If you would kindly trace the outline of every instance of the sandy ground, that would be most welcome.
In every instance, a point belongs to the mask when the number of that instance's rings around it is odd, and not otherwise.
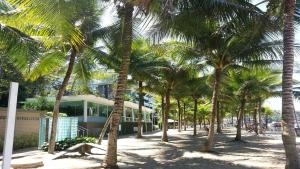
[[[197,136],[192,136],[192,129],[180,133],[176,130],[168,130],[169,140],[168,144],[160,142],[161,132],[158,132],[145,135],[143,139],[137,139],[133,136],[129,136],[121,137],[118,141],[118,163],[120,168],[129,169],[166,169],[170,168],[175,169],[191,169],[195,168],[212,169],[283,169],[285,162],[284,152],[280,133],[276,134],[267,134],[263,136],[254,136],[253,133],[244,133],[243,138],[244,142],[232,142],[235,135],[233,128],[225,130],[223,134],[219,134],[215,135],[215,145],[211,153],[202,153],[199,151],[206,137],[204,132],[200,132]],[[105,151],[93,149],[94,155],[80,156],[76,152],[55,160],[51,160],[51,156],[44,152],[34,151],[27,152],[14,160],[24,160],[24,155],[27,159],[43,159],[45,165],[42,169],[71,169],[94,168],[100,168],[102,162],[104,158]],[[103,148],[106,148],[107,140],[104,139]],[[300,138],[296,139],[300,148]]]

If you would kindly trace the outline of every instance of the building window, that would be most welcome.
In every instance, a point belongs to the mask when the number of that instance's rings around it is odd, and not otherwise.
[[[99,116],[99,112],[97,110],[97,104],[89,102],[88,103],[88,116]]]
[[[99,116],[103,117],[107,117],[107,111],[108,113],[107,106],[105,105],[98,105],[99,112]]]

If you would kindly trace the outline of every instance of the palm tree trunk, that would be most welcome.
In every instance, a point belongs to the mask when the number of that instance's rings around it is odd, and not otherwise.
[[[114,106],[110,122],[110,128],[108,136],[108,140],[107,153],[105,158],[104,163],[105,168],[118,168],[117,163],[117,137],[118,133],[120,116],[123,111],[124,101],[124,95],[126,87],[127,81],[128,69],[130,61],[131,48],[132,40],[132,22],[133,8],[132,4],[128,3],[126,3],[124,7],[122,15],[124,16],[124,20],[122,36],[122,54],[123,54],[121,67],[118,78]]]
[[[258,134],[258,130],[257,117],[258,106],[257,106],[254,111],[253,114],[253,120],[254,126],[254,130],[257,136]]]
[[[244,111],[245,107],[246,99],[243,97],[240,104],[241,104],[239,113],[237,127],[237,131],[235,139],[235,141],[241,141],[241,134],[242,124],[242,120],[244,115]]]
[[[200,131],[202,127],[202,122],[203,120],[201,115],[198,120],[199,120],[199,121]]]
[[[282,130],[283,128],[282,134],[282,138],[285,150],[286,156],[286,164],[285,169],[293,169],[300,168],[297,149],[296,148],[296,137],[294,128],[295,120],[293,113],[294,109],[293,100],[293,75],[294,53],[294,38],[295,38],[293,21],[294,23],[295,4],[295,0],[285,0],[284,17],[284,31],[283,33],[284,51],[283,65],[282,82]]]
[[[259,127],[259,134],[263,134],[263,124],[261,116],[261,110],[262,102],[263,101],[259,100],[258,105],[258,113]]]
[[[268,115],[266,113],[265,117],[266,129],[268,129]]]
[[[173,129],[177,128],[176,127],[176,121],[175,123],[176,116],[176,112],[174,112],[174,118],[173,125]]]
[[[183,103],[183,107],[184,121],[184,131],[186,131],[186,127],[187,123],[186,118],[186,105],[187,104]]]
[[[213,145],[214,137],[214,130],[215,118],[217,110],[217,104],[219,91],[219,87],[221,79],[221,75],[222,71],[220,68],[217,68],[215,71],[215,79],[213,92],[212,103],[212,109],[210,119],[210,124],[208,136],[206,143],[205,143],[203,151],[210,151]]]
[[[144,103],[143,90],[143,82],[141,81],[138,82],[139,84],[138,83],[139,87],[139,105],[138,120],[138,127],[137,138],[142,138],[142,112],[143,114],[142,109],[142,107]]]
[[[195,137],[197,133],[197,127],[196,129],[197,125],[196,121],[197,117],[197,108],[198,100],[196,97],[194,100],[194,108],[193,123],[194,127],[193,134]]]
[[[221,122],[221,118],[220,107],[220,103],[218,100],[217,104],[217,108],[218,106],[217,111],[217,133],[222,133]]]
[[[52,124],[50,138],[48,150],[48,153],[53,154],[55,150],[55,145],[57,129],[58,118],[59,112],[59,108],[61,100],[69,81],[72,73],[76,58],[77,52],[75,49],[76,48],[72,48],[68,66],[64,79],[62,83],[56,96],[56,99],[53,110]]]
[[[166,92],[166,103],[164,115],[164,120],[162,140],[164,142],[168,142],[167,129],[168,131],[168,120],[170,108],[170,94],[171,90],[168,88]]]
[[[247,130],[250,124],[250,116],[249,119],[249,125],[247,122],[247,117],[245,111],[243,114],[243,118],[242,125],[241,125],[243,129],[243,125],[244,126],[246,130]]]
[[[180,99],[177,99],[178,111],[178,132],[181,132],[181,113],[182,115],[181,110],[182,110],[181,107],[180,103]]]
[[[164,101],[165,99],[164,95],[161,95],[161,112],[162,122],[162,126],[161,126],[163,129],[164,122],[165,112],[164,114],[165,110],[164,112],[165,108],[164,110],[165,106],[165,105]]]
[[[98,142],[96,143],[101,144],[104,136],[107,130],[107,129],[109,126],[112,115],[112,114],[111,112],[107,119],[103,127],[99,136],[98,141]]]

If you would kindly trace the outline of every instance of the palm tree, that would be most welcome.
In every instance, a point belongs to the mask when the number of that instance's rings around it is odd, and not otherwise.
[[[145,87],[143,88],[147,91],[156,95],[160,96],[161,115],[162,119],[162,127],[164,127],[165,119],[164,121],[165,113],[165,102],[166,88],[166,84],[162,82],[161,81],[158,77],[154,75],[155,76],[150,76],[152,77],[148,79]]]
[[[150,7],[151,1],[147,0],[130,1],[128,0],[117,0],[119,1],[114,1],[117,8],[119,17],[122,23],[121,44],[120,42],[122,59],[118,78],[117,83],[117,87],[115,96],[115,100],[112,113],[111,114],[109,120],[110,127],[110,131],[108,135],[108,141],[107,152],[104,163],[106,168],[117,168],[117,137],[120,115],[123,111],[124,99],[124,93],[126,88],[127,82],[127,77],[129,68],[132,43],[133,29],[133,16],[134,6],[138,7],[139,11],[143,11],[147,14]]]
[[[122,42],[121,41],[122,49],[122,62],[117,82],[117,87],[115,96],[114,101],[115,99],[113,110],[111,114],[110,125],[110,131],[108,135],[108,140],[107,153],[105,159],[105,168],[113,168],[117,167],[117,138],[120,115],[123,111],[124,99],[124,93],[126,88],[127,80],[128,70],[130,59],[131,52],[132,36],[132,22],[133,10],[133,6],[130,2],[126,2],[121,6],[120,4],[118,11],[123,23]]]
[[[224,83],[225,88],[235,95],[240,101],[240,106],[239,111],[237,128],[237,132],[235,140],[237,141],[241,141],[241,125],[243,117],[244,117],[246,104],[248,102],[250,106],[251,100],[255,99],[254,105],[256,106],[257,102],[256,98],[260,97],[262,93],[269,93],[274,92],[279,83],[278,78],[278,73],[267,69],[257,69],[253,70],[249,70],[233,71],[234,70],[229,71]],[[255,122],[256,114],[257,110],[254,110],[254,120]]]
[[[152,79],[152,74],[153,74],[162,66],[163,62],[158,58],[154,56],[150,49],[151,49],[150,45],[143,39],[136,39],[138,40],[134,40],[132,45],[131,62],[129,66],[129,73],[134,81],[138,82],[138,90],[137,88],[139,95],[139,104],[138,123],[138,127],[137,138],[142,138],[142,108],[144,100],[144,83]]]
[[[187,81],[185,81],[189,79],[182,79],[182,80],[175,88],[172,92],[172,97],[175,98],[176,102],[177,102],[178,118],[178,132],[181,132],[182,128],[182,119],[186,120],[185,115],[186,100],[189,95],[188,96],[188,92]],[[183,104],[183,105],[180,104],[184,103]],[[185,129],[186,131],[186,126]],[[185,123],[184,125],[186,125]]]
[[[166,87],[165,94],[166,106],[165,104],[164,111],[164,125],[163,130],[162,141],[167,142],[168,142],[167,130],[168,128],[168,120],[170,109],[170,102],[172,91],[185,80],[189,78],[191,73],[190,71],[185,64],[185,61],[181,59],[184,55],[188,54],[186,52],[186,44],[182,43],[171,42],[169,43],[165,43],[161,45],[156,46],[155,49],[155,53],[160,56],[164,57],[165,61],[166,59],[166,64],[161,68],[159,73],[157,76],[160,81],[160,83],[164,83]]]
[[[60,88],[57,94],[55,103],[54,105],[52,121],[52,125],[50,138],[48,152],[53,154],[55,147],[56,132],[57,126],[58,117],[60,102],[62,97],[65,91],[72,74],[74,67],[75,66],[78,77],[83,77],[84,81],[88,81],[89,79],[88,74],[91,67],[87,67],[84,61],[88,59],[89,55],[97,55],[96,57],[97,59],[98,53],[94,53],[94,51],[90,49],[95,43],[97,39],[96,37],[99,26],[97,23],[99,12],[96,10],[97,6],[95,1],[88,2],[79,0],[72,3],[75,7],[76,11],[74,16],[73,21],[74,26],[79,19],[82,23],[79,27],[80,32],[84,35],[82,40],[85,45],[76,46],[72,46],[70,49],[71,52],[67,70]],[[76,58],[80,58],[77,63],[76,62]],[[78,74],[83,72],[87,72],[83,74]],[[69,5],[68,3],[64,5]],[[89,9],[87,13],[87,9]],[[80,71],[77,70],[80,69]]]
[[[197,125],[196,118],[197,120],[198,107],[197,107],[199,103],[198,100],[202,97],[207,97],[210,91],[208,86],[206,83],[206,81],[207,77],[203,76],[205,77],[198,78],[194,78],[187,81],[186,85],[188,89],[189,90],[187,90],[189,94],[192,98],[194,103],[194,107],[193,122],[194,128],[193,135],[196,136],[197,132],[197,128],[196,123]]]
[[[299,168],[300,166],[298,157],[298,153],[296,147],[296,137],[294,128],[295,118],[293,114],[294,109],[293,102],[293,82],[292,84],[293,78],[294,50],[294,41],[295,37],[294,30],[294,22],[295,8],[296,4],[295,0],[286,0],[283,5],[284,7],[284,25],[283,36],[284,50],[283,63],[282,86],[282,126],[283,124],[282,138],[286,154],[286,164],[285,168],[288,169]]]
[[[39,17],[40,12],[52,7],[56,10],[57,6],[60,11],[59,15],[51,16],[57,19],[61,19],[59,22],[52,20],[54,18],[49,18],[49,21],[41,24],[55,33],[43,35],[39,31],[31,33],[31,36],[39,36],[44,46],[47,45],[47,50],[44,55],[35,58],[31,60],[34,67],[30,66],[30,73],[26,72],[29,76],[32,81],[40,76],[52,73],[61,67],[64,67],[63,63],[65,63],[65,56],[69,57],[69,61],[67,65],[67,69],[61,85],[57,94],[53,112],[52,128],[51,132],[48,152],[53,153],[54,151],[59,108],[61,99],[65,91],[72,74],[75,65],[76,75],[78,77],[83,77],[84,81],[88,81],[88,75],[89,71],[87,70],[93,68],[87,65],[84,61],[88,59],[95,59],[100,55],[95,51],[92,48],[97,39],[98,35],[99,24],[97,23],[100,12],[97,10],[96,1],[90,1],[90,2],[79,0],[75,0],[71,2],[53,2],[47,1],[47,6],[36,1],[23,2],[16,3],[17,7],[24,9],[24,14],[18,14],[17,19],[27,17],[31,17],[30,13],[38,13]],[[43,20],[50,17],[47,14],[40,16]],[[24,25],[20,24],[18,28],[26,32],[27,30],[22,27]],[[6,19],[6,23],[10,23],[12,22]],[[71,32],[77,32],[76,36]],[[33,24],[39,24],[34,21]],[[57,22],[58,25],[53,24]],[[75,61],[79,58],[78,62]],[[63,26],[59,25],[63,23]],[[43,36],[47,36],[44,39]],[[62,37],[61,39],[56,37]],[[95,58],[91,58],[92,55]]]

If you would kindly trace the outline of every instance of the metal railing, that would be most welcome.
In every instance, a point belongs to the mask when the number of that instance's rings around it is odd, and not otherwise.
[[[88,136],[88,129],[84,127],[80,126],[78,126],[78,131],[77,135],[83,137]]]
[[[137,122],[138,120],[138,118],[134,118],[134,119],[131,117],[126,117],[122,116],[122,122]],[[142,118],[142,122],[152,122],[151,119],[145,119],[147,120],[143,119]]]

